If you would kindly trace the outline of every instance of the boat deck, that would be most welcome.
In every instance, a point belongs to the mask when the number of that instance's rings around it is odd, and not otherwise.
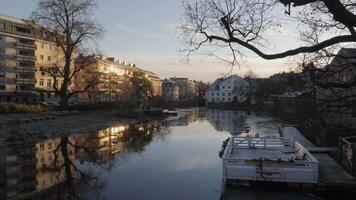
[[[232,137],[228,143],[223,156],[223,166],[224,180],[237,180],[260,181],[284,182],[297,183],[316,183],[318,172],[318,164],[316,159],[302,146],[291,138],[275,137]]]
[[[349,173],[338,163],[327,154],[327,152],[319,151],[313,149],[319,149],[307,139],[294,127],[286,127],[282,129],[282,136],[292,138],[304,146],[308,149],[312,149],[312,155],[318,160],[319,166],[318,185],[325,187],[343,187],[356,188],[356,179]]]

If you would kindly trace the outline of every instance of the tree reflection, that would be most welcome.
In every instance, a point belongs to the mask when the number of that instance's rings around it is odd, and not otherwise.
[[[17,145],[8,145],[0,148],[0,160],[1,172],[6,173],[0,178],[1,195],[11,199],[15,198],[34,199],[100,199],[104,195],[101,193],[106,182],[101,172],[109,171],[121,164],[121,160],[125,160],[128,153],[141,153],[156,139],[164,140],[170,133],[170,124],[162,121],[155,121],[155,122],[135,124],[133,125],[123,124],[119,124],[97,131],[78,134],[66,134],[61,136],[48,139],[39,139],[35,142],[23,142]]]
[[[102,180],[93,172],[89,169],[82,169],[76,166],[74,159],[74,151],[78,149],[84,149],[94,160],[96,159],[91,152],[84,147],[76,145],[71,141],[70,136],[64,136],[60,138],[60,143],[53,152],[55,157],[51,169],[57,169],[58,177],[64,169],[65,179],[64,185],[62,184],[57,193],[57,199],[86,199],[84,191],[86,188],[90,188],[90,190],[95,190],[99,192],[103,184]],[[60,159],[61,156],[64,159]],[[54,199],[53,195],[51,198]]]
[[[154,137],[159,135],[162,136],[166,135],[170,132],[166,131],[162,131],[163,127],[158,123],[149,123],[147,124],[138,124],[129,126],[126,132],[121,139],[124,145],[124,148],[128,151],[139,153],[144,151],[147,145],[151,143]]]

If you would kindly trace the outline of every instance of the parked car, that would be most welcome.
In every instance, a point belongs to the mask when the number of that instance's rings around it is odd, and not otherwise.
[[[44,102],[39,102],[39,104],[45,106],[49,106],[48,103]]]
[[[48,106],[55,107],[56,108],[60,107],[60,104],[56,102],[47,102]]]

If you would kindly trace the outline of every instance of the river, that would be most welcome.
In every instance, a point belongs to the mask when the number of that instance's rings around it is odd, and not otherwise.
[[[222,182],[222,162],[218,155],[224,140],[233,135],[240,135],[279,136],[278,129],[287,122],[264,112],[229,111],[194,108],[180,111],[180,118],[174,117],[165,120],[133,125],[118,123],[104,129],[81,133],[77,133],[55,138],[43,138],[33,142],[0,146],[1,182],[0,199],[92,199],[119,199],[132,200],[141,199],[156,200],[160,199],[175,200],[189,199],[196,200],[218,200],[237,199],[241,200],[318,199],[327,199],[324,195],[311,192],[272,186],[268,184],[257,187],[225,187]]]

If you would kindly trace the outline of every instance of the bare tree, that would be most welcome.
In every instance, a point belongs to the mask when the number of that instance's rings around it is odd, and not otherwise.
[[[356,76],[351,76],[345,80],[340,80],[335,77],[355,67],[355,61],[337,53],[342,47],[356,47],[356,0],[350,0],[204,0],[184,1],[185,19],[181,27],[184,39],[187,45],[185,50],[187,57],[199,50],[208,49],[214,53],[217,49],[224,47],[232,52],[232,63],[236,64],[240,58],[250,51],[262,58],[269,60],[290,57],[296,58],[301,67],[310,72],[310,79],[318,91],[325,94],[318,102],[325,102],[326,107],[320,110],[321,113],[326,112],[340,113],[342,118],[346,110],[349,117],[352,112],[350,108],[355,98]],[[293,23],[295,30],[300,35],[295,44],[302,44],[282,52],[271,53],[270,33],[280,28],[289,28]],[[329,67],[330,62],[341,57],[348,63],[339,63],[337,67]],[[284,48],[285,44],[278,41],[274,45]]]
[[[249,50],[261,57],[268,60],[288,57],[304,53],[314,53],[329,47],[341,44],[356,43],[355,21],[356,17],[355,13],[356,3],[354,0],[248,0],[195,0],[193,1],[186,1],[183,3],[185,10],[185,19],[181,27],[184,38],[189,48],[185,49],[187,55],[191,55],[194,52],[207,46],[216,46],[220,48],[224,46],[231,50],[233,55],[233,62],[235,63],[239,57],[245,54],[245,50]],[[263,49],[269,49],[268,31],[272,31],[288,23],[298,24],[297,30],[300,34],[300,38],[297,42],[303,41],[306,44],[286,51],[275,53],[265,53]],[[294,5],[296,11],[294,16],[290,7]]]
[[[32,18],[35,23],[36,29],[43,35],[54,41],[59,49],[63,54],[64,61],[63,65],[52,65],[42,70],[54,79],[53,88],[60,98],[60,104],[62,109],[67,109],[69,100],[73,95],[84,91],[96,83],[95,77],[91,80],[87,80],[87,86],[82,90],[76,90],[72,84],[75,77],[86,65],[85,61],[75,67],[73,67],[75,57],[82,51],[90,47],[89,44],[99,37],[100,37],[103,31],[100,25],[91,18],[96,4],[96,0],[40,0],[36,11],[32,13]],[[57,80],[60,76],[63,80],[61,85],[57,86]]]

